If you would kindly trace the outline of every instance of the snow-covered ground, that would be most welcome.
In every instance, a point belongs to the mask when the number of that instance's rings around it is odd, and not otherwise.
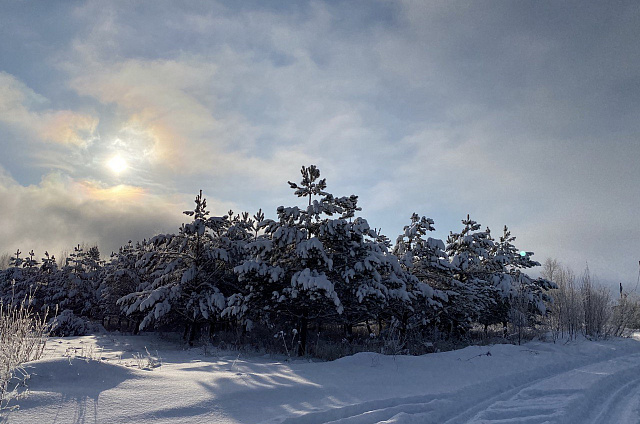
[[[461,350],[414,357],[362,353],[330,362],[288,361],[266,357],[254,357],[198,348],[183,351],[170,342],[151,336],[124,336],[104,334],[95,336],[51,339],[45,359],[28,364],[30,393],[18,410],[5,417],[9,423],[227,423],[473,423],[640,423],[640,342],[633,339],[620,339],[598,342],[545,343],[533,342],[523,346],[505,345],[467,347]],[[150,363],[146,350],[159,361],[162,365]]]

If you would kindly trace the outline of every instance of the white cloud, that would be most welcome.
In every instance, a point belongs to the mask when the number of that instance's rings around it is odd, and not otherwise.
[[[182,197],[152,195],[137,187],[124,186],[104,187],[94,182],[74,180],[60,173],[47,174],[38,185],[22,186],[0,168],[0,214],[3,218],[0,228],[0,252],[10,252],[19,249],[24,252],[33,249],[39,254],[43,254],[45,249],[54,254],[84,242],[91,244],[97,243],[104,253],[108,254],[131,239],[140,240],[162,232],[175,232],[182,221],[181,213],[185,205]]]
[[[19,131],[28,134],[35,140],[85,147],[92,141],[98,123],[98,119],[88,114],[75,112],[67,110],[54,110],[42,108],[48,103],[47,99],[36,93],[15,77],[4,72],[0,72],[0,122],[13,127]]]

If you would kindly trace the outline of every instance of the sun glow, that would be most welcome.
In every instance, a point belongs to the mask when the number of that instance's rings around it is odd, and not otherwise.
[[[128,167],[127,161],[119,155],[115,155],[117,156],[112,157],[107,163],[108,168],[113,172],[116,174],[119,174],[126,170]]]

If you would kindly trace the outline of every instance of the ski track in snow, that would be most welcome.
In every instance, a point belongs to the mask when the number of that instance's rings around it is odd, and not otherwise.
[[[630,390],[637,392],[640,381],[640,353],[598,362],[572,370],[562,372],[533,381],[498,395],[489,401],[468,409],[462,413],[446,421],[447,423],[466,422],[477,424],[513,422],[526,423],[597,423],[608,422],[617,423],[638,422],[638,397],[629,396]],[[627,419],[615,419],[614,414],[627,417]],[[396,420],[397,423],[413,421]]]
[[[632,354],[584,365],[579,368],[564,370],[560,367],[551,371],[551,375],[536,377],[540,369],[510,379],[512,384],[525,380],[529,381],[505,390],[505,382],[498,379],[490,382],[478,384],[447,394],[377,400],[321,412],[317,412],[284,419],[281,424],[367,424],[371,423],[396,424],[441,423],[445,424],[468,423],[472,424],[511,423],[543,424],[548,423],[640,423],[640,354]]]

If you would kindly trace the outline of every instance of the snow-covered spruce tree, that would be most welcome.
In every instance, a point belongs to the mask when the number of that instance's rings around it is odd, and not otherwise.
[[[185,338],[192,343],[202,324],[216,322],[227,305],[227,297],[234,295],[238,284],[232,269],[242,261],[243,246],[252,236],[249,230],[251,226],[247,219],[236,216],[208,217],[209,213],[206,208],[206,201],[200,192],[196,197],[194,210],[183,212],[193,218],[192,222],[181,226],[178,234],[160,235],[153,237],[149,242],[149,249],[137,262],[136,266],[141,269],[145,277],[137,291],[122,297],[118,302],[128,316],[139,311],[145,314],[138,328],[142,329],[158,323],[171,321],[185,325]]]
[[[296,195],[307,200],[305,208],[280,206],[277,210],[278,220],[265,220],[259,224],[265,232],[247,246],[252,254],[243,264],[235,269],[241,283],[245,285],[246,295],[235,303],[232,313],[241,314],[249,321],[259,320],[266,325],[290,325],[300,332],[298,354],[306,354],[309,327],[326,323],[343,325],[347,331],[354,324],[375,318],[386,305],[389,296],[406,298],[405,282],[397,275],[402,272],[394,256],[388,254],[382,238],[361,218],[355,218],[358,196],[336,197],[326,191],[326,179],[320,179],[320,171],[312,165],[301,169],[302,180],[300,184],[289,182]]]

